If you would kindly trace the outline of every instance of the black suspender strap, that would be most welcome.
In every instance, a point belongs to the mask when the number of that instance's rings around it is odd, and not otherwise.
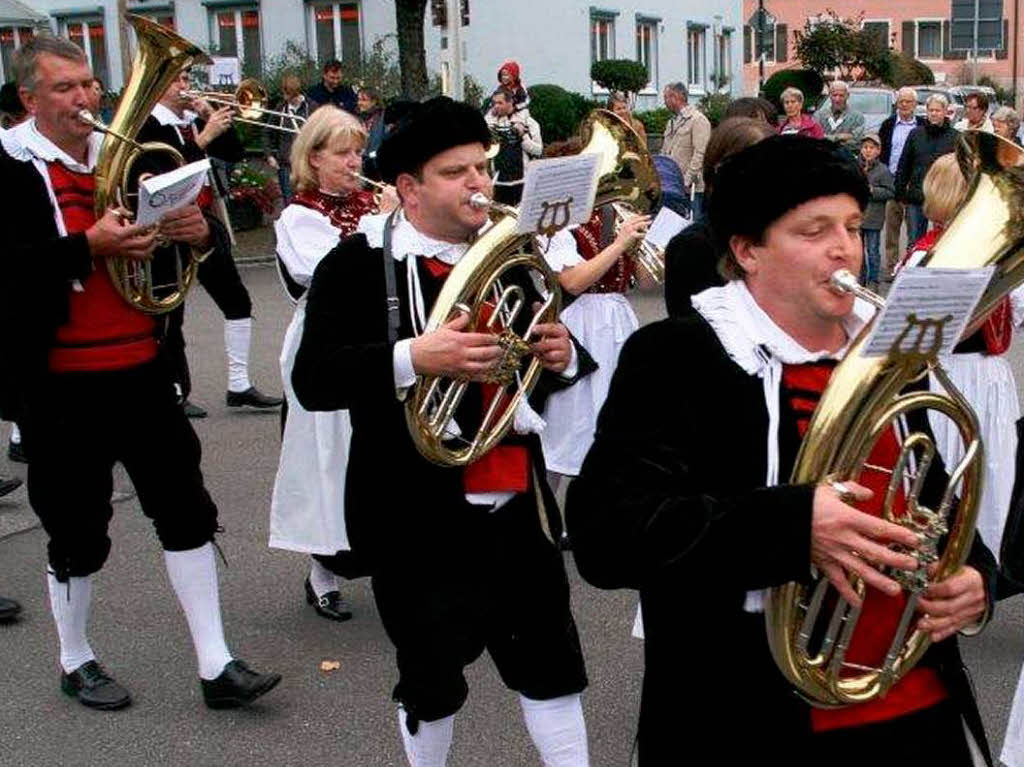
[[[383,254],[385,283],[387,296],[386,303],[388,326],[388,343],[392,345],[397,341],[400,324],[400,304],[397,294],[397,285],[394,259],[392,253],[392,232],[397,212],[397,208],[388,217],[384,225],[383,240]]]

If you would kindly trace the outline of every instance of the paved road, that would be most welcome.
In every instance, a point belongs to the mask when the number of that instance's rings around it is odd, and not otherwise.
[[[134,694],[134,706],[117,713],[90,712],[61,695],[57,687],[56,636],[46,603],[44,576],[44,535],[35,527],[0,539],[0,592],[21,599],[26,610],[20,622],[0,628],[3,665],[0,687],[0,765],[118,766],[319,765],[337,767],[403,764],[390,694],[394,678],[392,652],[381,627],[365,580],[347,588],[356,618],[340,626],[317,617],[303,600],[304,557],[266,548],[268,507],[278,451],[276,415],[228,413],[223,403],[225,368],[220,317],[201,288],[190,300],[187,325],[197,400],[210,408],[210,418],[195,423],[204,446],[203,468],[226,530],[220,539],[229,563],[220,569],[228,640],[240,657],[284,673],[285,682],[259,705],[244,711],[210,712],[202,705],[187,628],[168,584],[155,536],[133,500],[116,508],[112,531],[115,548],[98,579],[90,634],[99,657]],[[585,702],[593,765],[626,766],[638,702],[642,646],[628,636],[636,598],[628,593],[602,593],[580,582],[569,560],[574,602],[591,678]],[[533,767],[539,763],[523,727],[515,695],[504,689],[486,658],[469,669],[471,696],[457,720],[451,765]],[[965,644],[991,737],[998,749],[1024,650],[1020,598],[1005,604],[984,636]],[[280,390],[276,357],[290,314],[272,268],[252,268],[242,273],[258,309],[253,364],[256,382],[267,391]],[[33,523],[23,491],[0,501],[0,534]],[[648,321],[661,311],[656,296],[637,299],[641,316]],[[321,660],[339,660],[341,669],[327,674],[318,670]],[[0,457],[0,474],[24,473]],[[715,631],[695,615],[694,631]],[[701,704],[681,694],[680,706]]]

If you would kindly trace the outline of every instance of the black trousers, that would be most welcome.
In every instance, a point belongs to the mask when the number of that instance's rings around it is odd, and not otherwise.
[[[144,514],[152,520],[164,550],[190,550],[212,540],[217,529],[217,509],[206,489],[200,469],[201,443],[176,401],[173,385],[164,367],[158,361],[124,371],[55,374],[47,377],[44,390],[37,393],[25,424],[24,441],[32,457],[28,470],[28,498],[49,537],[48,560],[59,581],[88,575],[102,568],[111,547],[107,526],[111,518],[112,468],[120,460],[135,486]]]
[[[230,248],[216,248],[199,266],[197,273],[198,281],[206,290],[220,310],[226,320],[251,318],[252,310],[251,298],[241,279]],[[182,388],[182,397],[187,398],[191,391],[191,379],[185,350],[186,344],[183,334],[184,304],[168,314],[163,346],[163,353],[172,370],[174,381]]]
[[[413,732],[419,720],[433,721],[457,712],[469,693],[463,670],[487,649],[506,686],[532,699],[545,700],[583,691],[587,684],[584,660],[569,601],[569,588],[561,552],[542,534],[532,493],[523,493],[495,512],[480,508],[479,528],[459,556],[433,556],[427,550],[419,560],[388,564],[372,576],[375,599],[385,629],[396,649],[399,678],[393,697],[405,707]]]

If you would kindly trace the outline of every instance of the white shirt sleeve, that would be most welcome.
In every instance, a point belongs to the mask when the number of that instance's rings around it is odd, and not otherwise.
[[[561,229],[552,236],[543,256],[547,264],[552,271],[559,273],[565,269],[578,265],[584,261],[578,250],[575,238],[568,229]],[[542,248],[545,243],[541,235]]]
[[[327,217],[318,212],[300,205],[288,205],[275,223],[275,232],[277,240],[276,251],[292,279],[301,286],[308,287],[315,269],[324,256],[340,243],[340,230],[333,226]]]
[[[400,397],[404,395],[404,391],[416,382],[416,373],[413,367],[411,351],[412,338],[406,338],[396,342],[393,349],[393,364],[395,388]]]

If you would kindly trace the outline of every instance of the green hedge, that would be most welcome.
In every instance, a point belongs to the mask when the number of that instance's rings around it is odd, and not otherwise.
[[[787,87],[796,87],[804,94],[804,109],[812,109],[820,99],[824,85],[824,81],[820,74],[812,70],[802,69],[785,69],[775,73],[765,82],[762,93],[763,97],[772,102],[779,111],[779,115],[784,113],[781,102],[781,94]]]
[[[642,122],[648,135],[655,134],[663,134],[666,125],[673,115],[670,110],[664,107],[659,107],[652,110],[634,113],[634,116]]]
[[[529,88],[530,102],[529,110],[532,117],[538,121],[545,143],[565,140],[576,134],[579,125],[590,111],[604,105],[577,93],[572,93],[559,86],[550,84],[538,84]]]
[[[935,81],[933,72],[927,65],[909,55],[892,53],[891,80],[888,84],[895,88],[917,85],[932,85]]]

